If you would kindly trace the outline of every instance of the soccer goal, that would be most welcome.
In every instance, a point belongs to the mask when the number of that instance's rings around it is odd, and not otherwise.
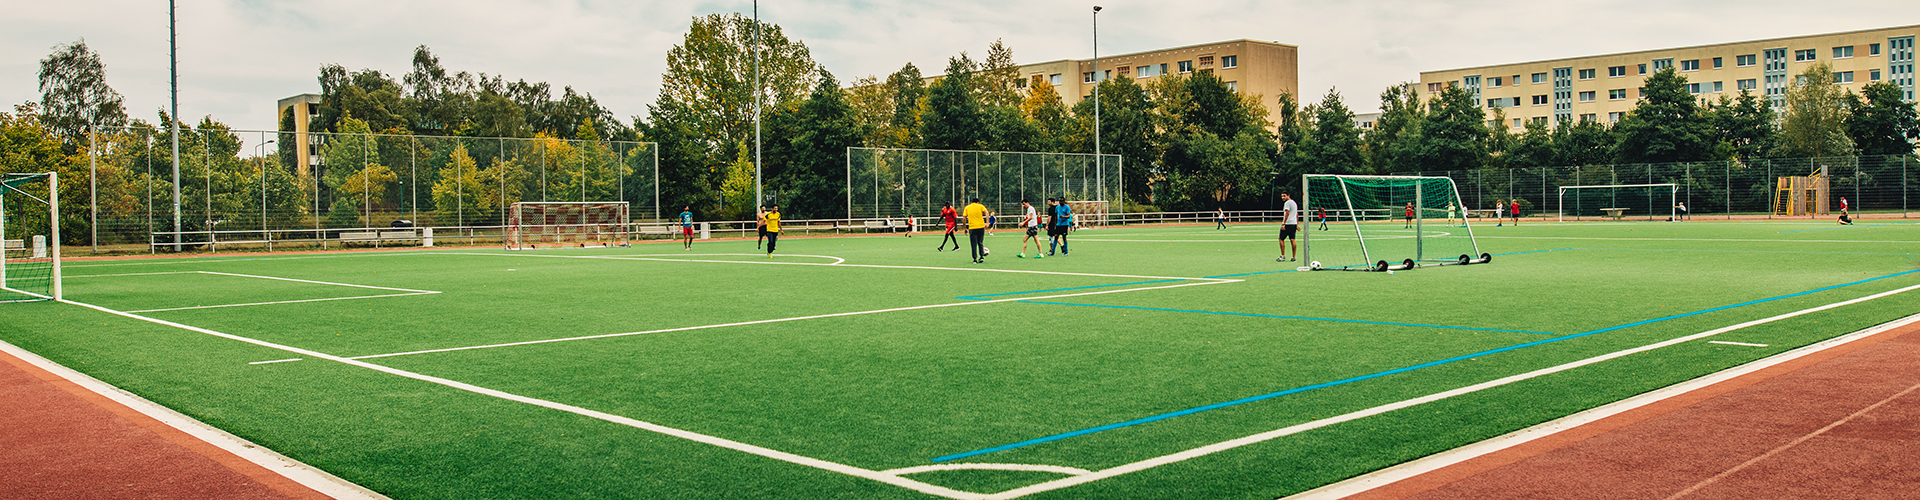
[[[24,174],[14,173],[0,177],[0,303],[54,300],[62,299],[59,223],[56,210],[59,204],[57,174],[49,172]]]
[[[1303,176],[1304,189],[1298,239],[1304,244],[1301,253],[1308,269],[1389,271],[1431,266],[1487,263],[1492,257],[1479,250],[1470,225],[1459,210],[1465,206],[1451,177],[1403,176],[1365,176],[1310,174]],[[1320,229],[1319,210],[1327,212],[1327,229]]]
[[[1650,184],[1559,186],[1558,201],[1561,208],[1559,220],[1564,221],[1570,216],[1576,221],[1584,217],[1621,219],[1627,217],[1639,217],[1643,215],[1649,220],[1664,216],[1668,221],[1676,220],[1678,185],[1670,183]]]
[[[504,239],[508,250],[519,250],[535,248],[629,246],[629,202],[519,202],[512,205]]]
[[[944,204],[962,207],[975,198],[996,214],[1021,214],[1020,201],[1027,200],[1034,206],[1044,208],[1046,198],[1067,199],[1083,225],[1103,225],[1108,215],[1124,210],[1117,203],[1123,191],[1125,159],[1119,155],[875,148],[847,148],[846,209],[848,219],[875,219],[897,217],[929,217],[937,215]]]

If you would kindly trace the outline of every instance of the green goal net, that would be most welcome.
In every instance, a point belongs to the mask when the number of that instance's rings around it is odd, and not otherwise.
[[[56,176],[52,173],[6,174],[0,178],[0,303],[48,300],[58,300],[61,294],[58,221],[54,209],[58,204]]]
[[[1388,271],[1438,265],[1484,263],[1491,257],[1480,252],[1456,185],[1448,177],[1305,175],[1300,234],[1309,268],[1324,269]]]

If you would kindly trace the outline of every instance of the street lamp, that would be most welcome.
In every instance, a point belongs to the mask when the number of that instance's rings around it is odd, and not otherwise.
[[[1104,169],[1101,145],[1101,116],[1100,85],[1102,81],[1098,63],[1097,15],[1103,8],[1096,4],[1093,8],[1092,20],[1094,92],[1096,126],[1094,131],[1096,151],[1096,177],[1103,177]],[[1104,181],[1102,180],[1100,186],[1104,191]],[[1105,199],[1104,192],[1101,198]]]
[[[267,171],[268,165],[264,153],[264,147],[277,142],[273,140],[269,140],[256,145],[256,159],[260,162],[261,178],[261,189],[262,199],[261,210],[262,218],[261,222],[262,226],[263,239],[271,242],[271,237],[268,231],[267,200]]]

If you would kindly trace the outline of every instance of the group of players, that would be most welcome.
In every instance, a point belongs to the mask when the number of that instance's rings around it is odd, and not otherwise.
[[[1016,258],[1026,258],[1025,252],[1028,242],[1033,242],[1035,249],[1035,258],[1069,254],[1068,235],[1075,227],[1075,219],[1071,208],[1063,198],[1047,198],[1046,202],[1048,206],[1046,215],[1040,214],[1028,200],[1021,200],[1023,215],[1018,227],[1025,229],[1021,250]],[[946,232],[936,251],[944,251],[948,242],[952,242],[956,251],[960,246],[955,237],[956,228],[964,218],[969,236],[970,255],[974,263],[983,263],[990,252],[983,242],[987,231],[996,221],[996,216],[975,198],[960,211],[956,211],[950,203],[943,206],[940,216]],[[1038,232],[1043,225],[1046,229],[1049,239],[1048,251],[1044,254],[1039,252]]]

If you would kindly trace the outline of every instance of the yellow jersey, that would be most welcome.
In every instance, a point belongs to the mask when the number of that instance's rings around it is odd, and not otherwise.
[[[976,202],[968,205],[964,208],[964,216],[967,222],[968,229],[981,229],[987,226],[986,222],[987,210],[982,204]]]
[[[766,231],[772,233],[776,233],[780,232],[780,214],[776,211],[766,213],[764,217],[765,219]]]

